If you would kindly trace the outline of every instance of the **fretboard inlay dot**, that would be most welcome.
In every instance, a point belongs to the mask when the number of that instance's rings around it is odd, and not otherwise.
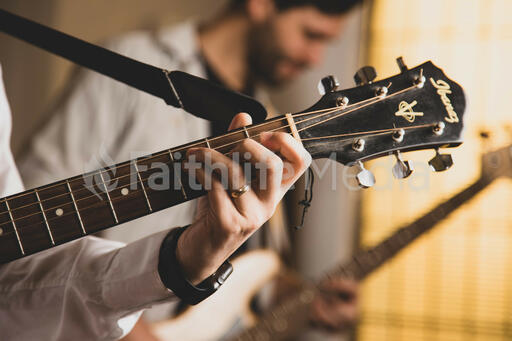
[[[62,216],[64,212],[63,209],[59,208],[57,210],[56,208],[55,214],[58,216]]]
[[[129,191],[129,189],[127,188],[122,188],[121,193],[124,197],[125,196],[128,195]]]
[[[0,227],[0,235],[2,235],[4,231],[2,230],[4,229]]]

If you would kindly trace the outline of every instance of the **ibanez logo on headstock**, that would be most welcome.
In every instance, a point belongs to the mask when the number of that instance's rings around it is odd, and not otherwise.
[[[453,93],[450,89],[450,85],[445,81],[440,79],[436,81],[432,78],[430,78],[430,81],[437,90],[437,94],[440,96],[441,100],[445,107],[449,117],[445,117],[445,121],[451,123],[455,123],[459,122],[459,118],[452,105],[451,101],[447,95]]]

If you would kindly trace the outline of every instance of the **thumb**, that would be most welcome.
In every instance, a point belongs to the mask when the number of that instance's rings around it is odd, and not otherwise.
[[[228,129],[228,130],[232,130],[246,126],[252,124],[252,119],[250,115],[246,113],[238,113],[232,120]]]

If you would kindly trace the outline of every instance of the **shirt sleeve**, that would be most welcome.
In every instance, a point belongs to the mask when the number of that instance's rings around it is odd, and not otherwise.
[[[94,237],[88,237],[0,266],[0,323],[1,339],[9,340],[116,340],[129,332],[137,320],[142,310],[156,303],[172,299],[174,296],[161,282],[158,272],[158,261],[160,246],[168,231],[164,231],[127,245]],[[23,187],[14,163],[9,145],[11,124],[10,113],[2,81],[0,68],[0,197],[21,191]]]
[[[162,284],[157,269],[159,248],[168,231],[164,231],[125,246],[120,243],[92,237],[87,237],[23,259],[9,263],[0,267],[0,328],[3,338],[21,340],[117,340],[129,332],[137,320],[142,310],[156,303],[168,301],[176,297]]]

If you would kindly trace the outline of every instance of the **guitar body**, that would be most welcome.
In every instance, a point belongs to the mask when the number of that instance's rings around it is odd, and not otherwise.
[[[262,287],[278,274],[281,267],[280,259],[277,254],[269,250],[255,250],[236,258],[232,263],[234,270],[228,281],[213,295],[200,304],[189,308],[173,319],[157,323],[152,326],[152,332],[162,341],[180,340],[195,341],[214,341],[226,339],[240,331],[249,327],[256,322],[250,308],[250,303],[252,299]]]

